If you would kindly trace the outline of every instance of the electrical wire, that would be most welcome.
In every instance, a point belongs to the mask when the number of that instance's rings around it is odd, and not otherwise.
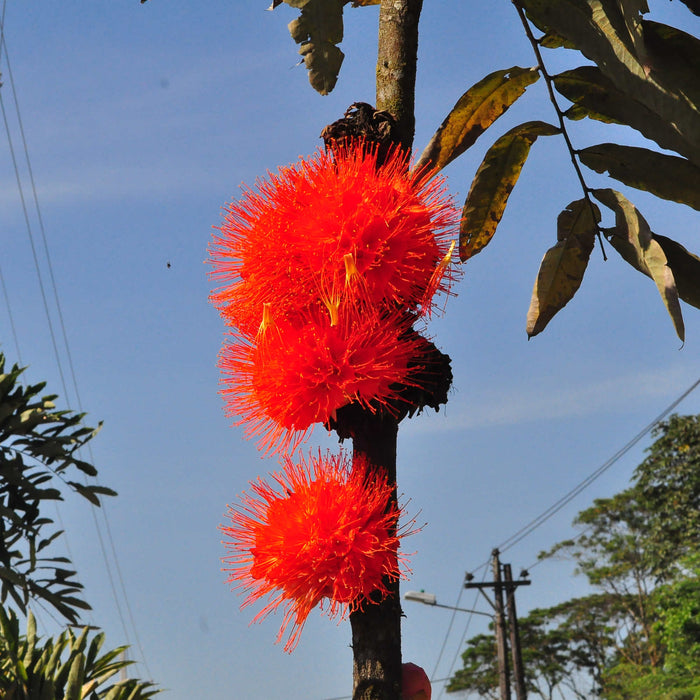
[[[18,165],[4,102],[2,91],[0,89],[0,109],[8,140],[8,145],[17,185],[22,209],[40,289],[41,296],[49,328],[49,333],[57,361],[60,378],[63,389],[67,393],[66,383],[59,357],[55,334],[42,277],[31,225],[27,208]],[[5,3],[3,3],[3,16],[0,25],[0,48],[6,48],[4,32],[4,19]]]
[[[448,671],[448,676],[446,680],[451,679],[453,671],[458,659],[472,621],[474,617],[474,612],[469,612],[465,626]],[[430,679],[436,675],[437,669],[447,640],[449,636],[450,629],[448,629],[438,659]],[[471,607],[472,610],[476,609],[479,597],[479,590],[477,589],[473,603]],[[436,700],[440,700],[442,698],[446,685],[443,685],[441,688]],[[487,571],[485,571],[481,581],[483,583],[486,577]],[[460,596],[465,587],[460,584]],[[455,614],[459,611],[455,610],[453,613],[453,620]],[[436,682],[431,679],[431,683]],[[459,601],[455,606],[458,607]]]
[[[2,272],[2,268],[0,265],[0,287],[2,287],[3,296],[4,298],[9,320],[11,332],[13,337],[18,360],[21,366],[22,363],[21,354],[18,337],[15,324],[8,293],[3,273]]]
[[[569,503],[618,461],[649,433],[690,394],[700,385],[700,377],[655,418],[607,460],[597,469],[543,512],[501,543],[497,548],[502,552],[506,551],[514,546],[528,536]]]
[[[502,552],[511,548],[527,537],[570,502],[609,469],[645,436],[664,420],[668,415],[700,385],[700,378],[693,383],[648,424],[598,468],[558,500],[500,544],[497,549]],[[457,610],[454,610],[440,650],[435,668],[432,675],[435,675],[451,632]],[[449,670],[450,678],[469,628],[473,614],[470,614]],[[489,558],[471,572],[475,573],[484,568],[485,572],[481,582],[485,579]],[[455,608],[459,607],[463,586],[460,582],[460,591]],[[538,560],[526,568],[528,572],[543,560]],[[590,528],[577,534],[576,539],[584,535]],[[436,700],[440,700],[444,690],[443,686]]]
[[[52,264],[44,225],[40,207],[13,77],[4,29],[5,23],[6,0],[3,0],[2,13],[0,20],[0,58],[5,58],[29,178],[53,295],[76,400],[79,413],[83,413],[76,375]],[[0,107],[6,132],[25,222],[52,344],[57,364],[62,387],[67,400],[69,395],[48,302],[27,207],[25,197],[3,97],[0,89]],[[147,664],[129,601],[104,503],[101,510],[124,603],[146,671],[152,676]],[[91,511],[108,577],[123,631],[128,643],[130,637],[123,614],[102,534],[94,509]],[[87,448],[91,463],[95,462],[91,444],[87,443]],[[1,279],[7,305],[9,310],[9,298],[6,293],[4,279]],[[10,317],[14,333],[14,325],[10,311]],[[15,334],[15,341],[19,351],[19,345]]]

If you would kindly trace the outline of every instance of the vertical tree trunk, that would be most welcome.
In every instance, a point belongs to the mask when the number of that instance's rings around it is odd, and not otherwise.
[[[396,118],[396,140],[407,150],[411,150],[415,128],[415,88],[418,36],[418,24],[423,0],[381,0],[379,22],[376,86],[376,108],[390,113]],[[368,605],[364,611],[358,611],[350,615],[354,661],[353,666],[353,700],[401,700],[401,640],[400,625],[401,611],[398,580],[387,584],[391,594],[380,604]],[[362,417],[360,428],[353,432],[353,457],[363,456],[377,471],[385,473],[389,482],[393,485],[393,500],[397,500],[396,479],[396,457],[398,422],[385,414],[372,414],[366,411]]]
[[[355,612],[350,615],[353,651],[353,700],[401,700],[401,654],[399,581],[387,582],[390,593],[381,604],[368,604],[365,610]],[[353,439],[353,458],[363,457],[378,471],[385,473],[390,483],[394,484],[393,497],[396,501],[396,451],[398,427],[396,420],[386,415],[366,413],[362,426]]]
[[[376,73],[376,106],[378,110],[387,110],[397,119],[399,141],[407,150],[411,148],[415,129],[415,88],[418,40],[418,26],[423,0],[381,0],[378,39],[378,57]]]

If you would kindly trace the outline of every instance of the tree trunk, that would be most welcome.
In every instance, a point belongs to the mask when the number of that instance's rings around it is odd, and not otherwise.
[[[411,150],[415,128],[415,88],[418,36],[418,24],[423,0],[381,0],[379,20],[377,73],[376,78],[376,109],[390,112],[396,119],[395,139],[407,150]],[[400,621],[401,615],[399,584],[398,580],[386,583],[390,593],[380,604],[368,604],[364,610],[351,613],[353,657],[353,700],[401,700],[401,678],[402,674]],[[375,470],[385,474],[389,483],[393,485],[393,501],[397,500],[396,475],[397,421],[384,413],[372,414],[365,410],[356,429],[353,433],[353,457],[363,456]]]
[[[391,582],[385,582],[391,593],[379,604],[368,604],[364,610],[351,613],[350,620],[352,629],[353,663],[353,700],[401,700],[401,657],[399,580]],[[361,431],[357,431],[353,439],[353,458],[362,457],[378,472],[386,474],[389,482],[394,485],[393,498],[396,502],[396,451],[398,428],[396,420],[385,414],[371,414],[366,411]]]
[[[397,119],[399,141],[405,149],[410,150],[413,140],[415,128],[415,89],[418,37],[418,25],[423,0],[381,0],[378,39],[378,57],[376,73],[376,106],[378,110],[387,110]]]

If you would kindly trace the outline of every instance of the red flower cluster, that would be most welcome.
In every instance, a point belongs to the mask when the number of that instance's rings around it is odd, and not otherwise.
[[[362,145],[320,153],[310,160],[283,169],[230,205],[211,247],[212,278],[225,283],[210,298],[233,331],[220,356],[227,412],[247,424],[246,434],[258,436],[265,451],[293,450],[314,422],[328,422],[339,408],[353,401],[374,409],[396,399],[396,384],[411,384],[419,345],[408,331],[417,317],[431,311],[435,292],[448,290],[451,277],[447,266],[452,252],[446,237],[458,218],[442,179],[427,172],[409,172],[406,154],[398,149],[379,167],[374,153]]]
[[[285,456],[283,472],[271,475],[275,483],[271,485],[262,479],[251,483],[253,494],[242,494],[242,506],[229,508],[228,516],[232,524],[221,529],[227,539],[223,542],[231,553],[223,561],[228,564],[228,582],[248,592],[244,607],[268,595],[271,599],[254,618],[254,622],[263,619],[280,605],[284,606],[284,615],[277,641],[281,640],[290,624],[292,628],[284,648],[288,652],[295,647],[308,614],[314,606],[327,604],[328,616],[343,619],[348,613],[363,607],[371,593],[378,591],[381,598],[387,595],[385,577],[396,580],[400,575],[400,562],[405,566],[405,559],[397,554],[399,539],[410,532],[397,532],[398,507],[390,501],[392,488],[384,477],[370,472],[362,462],[356,462],[352,469],[346,455],[324,455],[319,451],[318,456],[295,464]]]
[[[224,346],[219,360],[224,378],[223,395],[230,413],[244,414],[247,436],[259,435],[261,445],[269,450],[274,446],[280,451],[293,451],[309,427],[318,422],[324,423],[335,416],[337,410],[352,400],[370,408],[376,400],[390,401],[397,398],[397,383],[406,382],[410,372],[409,364],[423,348],[420,336],[408,333],[408,320],[401,323],[401,317],[386,318],[371,310],[357,318],[348,318],[341,308],[337,322],[334,326],[325,313],[319,319],[308,313],[296,328],[288,322],[271,323],[251,342],[243,338]]]

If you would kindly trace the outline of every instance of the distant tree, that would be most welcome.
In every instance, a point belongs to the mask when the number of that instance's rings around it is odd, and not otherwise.
[[[519,619],[519,626],[525,682],[529,694],[547,700],[552,700],[563,690],[582,700],[597,694],[601,686],[601,678],[614,653],[616,630],[624,612],[617,599],[606,594],[595,594],[586,597],[574,599],[548,609],[536,609]],[[469,691],[485,698],[498,698],[498,670],[494,635],[480,634],[469,640],[462,656],[463,668],[456,672],[447,688],[448,692]]]
[[[81,611],[91,608],[82,597],[82,587],[66,556],[49,556],[49,547],[62,533],[45,513],[47,502],[61,500],[66,492],[75,491],[95,506],[100,506],[99,496],[117,494],[109,488],[77,481],[80,475],[95,477],[98,470],[78,457],[78,450],[92,438],[96,431],[81,425],[84,415],[55,409],[55,395],[41,396],[45,383],[24,387],[18,380],[23,370],[16,365],[6,372],[4,355],[0,354],[0,699],[13,700],[83,700],[142,700],[156,693],[151,683],[131,679],[104,687],[109,679],[132,662],[116,659],[127,647],[120,647],[98,657],[105,636],[100,632],[88,643],[87,627],[77,638],[69,627],[55,638],[41,641],[37,636],[34,617],[28,606],[33,602],[49,605],[69,623],[76,624]],[[19,634],[19,617],[7,603],[11,601],[27,619],[26,634]]]
[[[656,617],[652,632],[656,645],[663,650],[663,662],[655,667],[634,664],[623,658],[606,670],[604,677],[605,698],[609,700],[635,700],[640,697],[649,700],[694,700],[700,696],[700,560],[696,553],[682,563],[682,571],[674,582],[658,586],[651,595],[650,605]]]
[[[45,383],[23,387],[18,380],[23,370],[16,365],[6,372],[4,355],[0,354],[0,603],[10,598],[23,614],[31,598],[47,603],[71,623],[78,622],[79,610],[89,609],[89,605],[79,596],[83,587],[76,579],[69,560],[63,556],[47,556],[47,548],[63,533],[53,527],[53,520],[47,516],[45,504],[50,501],[62,500],[66,491],[75,491],[96,506],[100,506],[99,495],[117,495],[110,489],[76,480],[82,475],[96,477],[97,469],[78,457],[78,451],[92,438],[96,431],[81,424],[83,415],[57,410],[54,403],[55,395],[41,396]]]
[[[647,457],[636,470],[634,489],[648,516],[644,530],[644,549],[654,568],[655,575],[661,580],[674,576],[676,568],[684,561],[685,557],[700,549],[700,416],[682,416],[674,415],[654,430],[655,441],[649,449]]]
[[[672,416],[654,430],[655,441],[634,473],[632,486],[612,497],[596,499],[593,505],[579,513],[574,523],[584,528],[579,537],[558,543],[542,557],[565,554],[576,562],[577,569],[598,592],[544,609],[534,610],[520,621],[526,681],[531,692],[547,700],[553,697],[554,689],[566,689],[582,700],[595,695],[611,700],[691,700],[700,689],[700,605],[700,558],[697,554],[700,539],[700,416]],[[489,636],[480,635],[468,641],[463,657],[464,666],[451,680],[448,691],[469,690],[487,698],[498,685],[494,644]]]

